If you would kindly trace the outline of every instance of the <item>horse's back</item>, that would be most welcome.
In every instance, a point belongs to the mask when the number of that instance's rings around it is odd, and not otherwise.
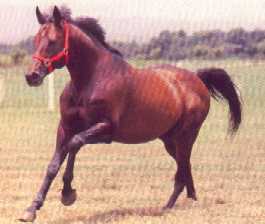
[[[197,74],[186,69],[181,68],[171,65],[166,64],[162,64],[160,65],[156,65],[149,68],[157,73],[158,73],[165,78],[166,78],[172,83],[182,89],[182,92],[186,95],[197,95],[202,98],[205,98],[206,101],[210,99],[209,92],[207,88]]]

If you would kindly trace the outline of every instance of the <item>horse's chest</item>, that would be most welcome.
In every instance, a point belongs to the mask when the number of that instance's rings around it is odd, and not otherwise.
[[[89,100],[79,102],[76,104],[72,105],[72,109],[75,111],[75,115],[78,120],[81,120],[85,122],[95,118],[95,115],[99,112],[97,111],[98,109],[92,104],[94,103],[90,103]]]
[[[63,120],[67,122],[68,126],[77,126],[83,129],[88,127],[95,123],[99,120],[102,115],[103,110],[102,107],[98,101],[92,100],[89,97],[88,99],[84,99],[72,100],[65,108],[62,114],[62,116]]]
[[[76,107],[77,115],[78,119],[86,123],[94,123],[99,119],[100,113],[100,107],[99,109],[96,105],[90,104],[86,104],[88,105],[78,106]]]

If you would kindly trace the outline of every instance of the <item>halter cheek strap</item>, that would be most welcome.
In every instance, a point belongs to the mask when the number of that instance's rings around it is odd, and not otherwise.
[[[66,65],[68,64],[69,60],[69,25],[66,21],[64,24],[64,28],[65,38],[64,46],[63,50],[59,52],[59,53],[55,55],[50,58],[44,57],[40,55],[36,54],[37,55],[33,55],[33,59],[34,59],[38,60],[46,66],[49,72],[50,73],[55,70],[53,63],[60,61],[63,57]]]

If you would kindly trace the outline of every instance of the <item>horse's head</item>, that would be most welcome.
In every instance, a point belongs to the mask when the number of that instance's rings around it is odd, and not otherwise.
[[[42,84],[44,78],[49,74],[56,68],[61,68],[67,64],[68,58],[69,27],[68,23],[66,23],[62,17],[59,9],[55,5],[53,12],[52,18],[48,18],[41,13],[38,7],[36,9],[36,14],[38,22],[41,26],[35,38],[35,48],[36,50],[33,57],[33,63],[28,73],[25,77],[27,82],[31,86],[38,86]]]

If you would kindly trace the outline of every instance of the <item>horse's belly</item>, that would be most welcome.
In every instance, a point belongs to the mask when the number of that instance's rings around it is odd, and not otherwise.
[[[117,129],[116,129],[113,140],[119,142],[131,144],[141,143],[153,140],[157,138],[166,133],[169,129],[173,127],[176,121],[174,117],[166,113],[155,112],[153,111],[148,114],[141,111],[134,113],[128,113],[126,117],[122,121]]]
[[[170,130],[176,123],[183,111],[182,101],[177,87],[154,75],[150,79],[150,77],[145,81],[135,81],[135,86],[128,102],[128,106],[116,129],[113,140],[124,143],[141,143],[156,139]]]

